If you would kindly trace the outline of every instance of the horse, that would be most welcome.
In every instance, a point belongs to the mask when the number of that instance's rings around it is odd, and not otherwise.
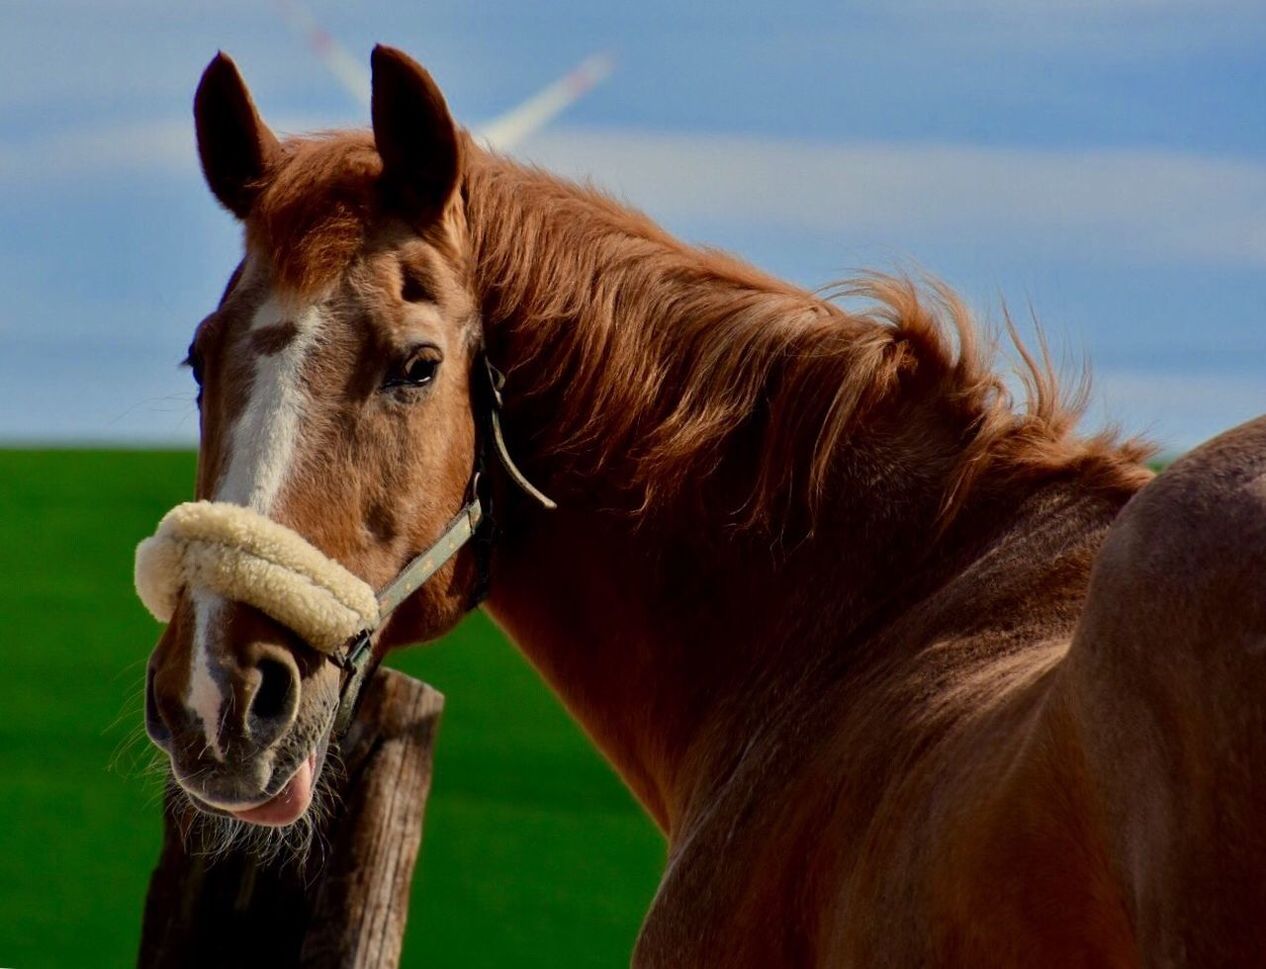
[[[372,129],[279,140],[263,122],[234,63],[221,53],[205,70],[194,101],[199,156],[211,193],[244,227],[244,256],[215,310],[197,327],[187,360],[201,389],[197,497],[239,505],[290,529],[376,589],[443,533],[479,478],[492,510],[479,533],[398,608],[369,644],[374,655],[441,635],[481,601],[617,771],[667,840],[667,865],[631,958],[636,967],[1244,965],[1266,955],[1266,741],[1262,650],[1266,649],[1266,420],[1231,431],[1154,476],[1144,442],[1077,430],[1079,403],[1017,339],[1027,392],[1013,395],[994,370],[993,351],[960,299],[938,282],[864,273],[827,298],[771,277],[722,252],[684,244],[618,200],[485,150],[454,122],[432,77],[402,51],[373,50]],[[146,724],[184,794],[199,811],[249,828],[303,824],[326,763],[344,672],[282,623],[244,603],[196,588],[181,593],[147,667]],[[544,508],[487,449],[487,366],[504,371],[497,432],[527,478],[558,505]]]

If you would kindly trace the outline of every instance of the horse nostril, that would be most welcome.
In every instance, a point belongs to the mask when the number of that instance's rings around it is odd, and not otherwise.
[[[170,745],[172,734],[170,729],[161,714],[156,698],[154,681],[155,675],[154,670],[151,665],[147,670],[145,692],[145,723],[147,732],[151,740],[157,745],[165,749]]]
[[[264,659],[260,661],[257,667],[261,675],[261,683],[253,698],[251,714],[264,719],[272,719],[284,712],[291,685],[290,670],[283,664],[275,660]]]
[[[256,667],[260,676],[259,686],[250,700],[249,719],[250,732],[256,743],[267,745],[279,736],[293,719],[298,706],[299,683],[296,669],[291,665],[275,659],[265,658],[259,660]]]

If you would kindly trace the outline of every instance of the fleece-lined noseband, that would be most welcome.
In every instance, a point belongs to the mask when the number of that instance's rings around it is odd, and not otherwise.
[[[135,582],[139,598],[160,622],[169,622],[181,591],[199,587],[254,607],[289,628],[345,672],[334,730],[341,734],[352,717],[369,664],[373,637],[396,608],[419,589],[470,540],[482,536],[476,604],[486,594],[492,522],[490,501],[482,476],[486,449],[491,445],[512,481],[547,510],[557,506],[526,479],[510,457],[500,423],[504,377],[480,351],[474,370],[487,378],[477,381],[472,401],[478,422],[475,464],[463,507],[431,546],[413,559],[379,592],[289,528],[247,508],[223,502],[196,501],[180,504],[164,515],[155,534],[141,542],[136,551]]]

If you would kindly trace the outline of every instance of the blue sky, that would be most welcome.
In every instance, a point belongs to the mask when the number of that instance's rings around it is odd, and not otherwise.
[[[595,50],[612,51],[619,65],[611,79],[518,153],[614,189],[687,239],[720,245],[807,286],[823,285],[859,267],[920,268],[946,279],[995,324],[1004,300],[1020,317],[1036,312],[1058,357],[1092,360],[1096,381],[1090,424],[1112,420],[1176,450],[1266,409],[1266,4],[1241,0],[904,0],[844,3],[681,3],[378,2],[355,4],[310,0],[313,13],[359,57],[380,40],[407,48],[432,69],[460,120],[473,125],[503,111]],[[195,323],[210,309],[238,254],[237,228],[204,191],[194,156],[189,106],[199,72],[218,47],[235,55],[270,122],[285,131],[365,122],[361,110],[290,33],[269,1],[9,0],[0,14],[0,440],[192,442],[197,431],[189,377],[175,368]]]

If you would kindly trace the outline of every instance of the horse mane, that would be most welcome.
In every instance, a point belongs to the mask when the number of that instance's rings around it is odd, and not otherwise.
[[[996,342],[984,334],[961,299],[942,283],[868,272],[818,295],[772,277],[718,250],[687,245],[613,197],[486,151],[464,138],[461,200],[445,217],[443,231],[426,231],[454,257],[453,235],[467,234],[490,348],[513,347],[514,358],[495,360],[512,374],[514,394],[553,401],[548,421],[539,421],[527,446],[582,475],[618,471],[642,511],[669,501],[687,482],[707,480],[741,447],[751,451],[751,479],[734,523],[777,527],[793,504],[804,505],[811,525],[832,492],[831,480],[849,446],[865,439],[873,421],[912,397],[933,402],[954,437],[939,509],[942,524],[952,519],[981,479],[1016,480],[1076,473],[1095,487],[1132,492],[1150,477],[1142,463],[1155,449],[1139,439],[1123,440],[1111,429],[1086,437],[1076,431],[1089,394],[1086,377],[1065,393],[1046,352],[1030,353],[1007,320],[1025,395],[1017,402],[995,370]],[[371,224],[383,214],[375,184],[382,167],[369,132],[342,132],[286,141],[280,164],[269,173],[247,225],[248,240],[270,257],[281,281],[309,292],[339,275],[362,248]],[[910,430],[903,434],[909,462],[941,457],[931,443]]]
[[[824,298],[767,275],[720,251],[684,244],[608,194],[490,154],[469,152],[465,188],[479,276],[485,286],[485,327],[491,335],[509,326],[516,357],[504,363],[523,376],[518,383],[563,405],[535,433],[532,447],[577,462],[593,475],[616,466],[647,508],[671,497],[685,482],[705,480],[723,466],[734,446],[753,448],[756,469],[736,524],[777,526],[792,503],[803,502],[811,525],[833,492],[830,482],[848,446],[867,435],[867,419],[900,401],[903,388],[939,402],[957,435],[939,513],[943,525],[954,517],[982,476],[1010,480],[1076,472],[1096,487],[1133,492],[1151,476],[1142,463],[1155,449],[1140,439],[1121,440],[1113,429],[1085,437],[1076,432],[1090,392],[1086,375],[1065,393],[1045,349],[1030,353],[1007,318],[1025,396],[1018,404],[994,368],[997,342],[984,335],[961,299],[942,283],[870,271],[832,287]]]

